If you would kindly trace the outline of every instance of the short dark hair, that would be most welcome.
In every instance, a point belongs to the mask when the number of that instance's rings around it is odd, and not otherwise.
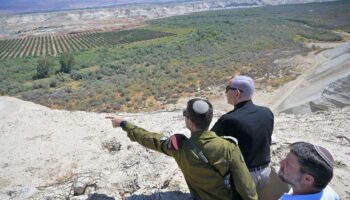
[[[208,130],[209,127],[212,120],[213,114],[213,107],[211,103],[207,100],[203,99],[196,98],[189,100],[187,103],[187,107],[184,111],[184,115],[187,117],[195,124],[198,129],[204,130]],[[196,110],[196,108],[194,108],[194,104],[198,101],[201,101],[205,108],[201,111]]]
[[[333,158],[327,150],[322,147],[316,146],[312,144],[304,142],[297,142],[290,145],[290,152],[297,156],[300,165],[300,169],[302,173],[307,173],[313,176],[315,181],[314,182],[314,187],[321,190],[324,189],[331,180],[333,176],[333,164],[327,163],[327,159],[332,160],[330,161],[334,163]],[[317,150],[316,147],[320,149],[326,154],[327,158],[323,158]]]

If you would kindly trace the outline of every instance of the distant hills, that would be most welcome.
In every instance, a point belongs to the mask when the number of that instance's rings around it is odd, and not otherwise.
[[[93,0],[58,0],[60,1],[52,0],[48,0],[44,1],[40,0],[0,0],[0,12],[11,13],[35,12],[58,11],[60,10],[75,9],[93,8],[102,7],[115,6],[128,4],[153,3],[173,2],[173,0],[114,0],[101,0],[97,1]],[[178,2],[184,2],[184,0],[179,0]]]
[[[39,12],[58,11],[62,10],[77,9],[96,8],[105,7],[126,5],[133,4],[152,4],[167,3],[202,2],[209,2],[214,0],[204,0],[200,1],[192,0],[102,0],[98,1],[90,0],[59,0],[61,1],[49,0],[45,1],[39,0],[0,0],[0,13],[18,13]],[[226,0],[225,3],[230,3],[238,5],[269,5],[290,4],[294,4],[316,2],[320,2],[333,1],[331,0]]]

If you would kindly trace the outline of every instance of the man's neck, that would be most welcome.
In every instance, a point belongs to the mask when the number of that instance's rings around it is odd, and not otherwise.
[[[236,103],[235,105],[234,103],[234,107],[237,107],[241,104],[248,101],[251,101],[251,99],[242,99],[237,102]]]
[[[293,192],[292,193],[293,195],[297,195],[312,194],[318,193],[323,190],[321,190],[313,188],[305,187],[292,187]]]
[[[191,135],[196,134],[200,134],[205,131],[207,130],[201,130],[197,128],[194,128],[189,131],[191,131]]]

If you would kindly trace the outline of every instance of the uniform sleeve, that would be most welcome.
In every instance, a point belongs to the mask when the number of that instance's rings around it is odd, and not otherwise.
[[[230,170],[232,179],[236,190],[244,200],[257,200],[258,196],[256,192],[256,187],[254,182],[248,169],[238,146],[236,146],[238,147],[233,149],[231,153]]]
[[[160,138],[164,137],[162,134],[150,132],[142,128],[136,126],[129,122],[128,122],[124,128],[122,129],[127,132],[127,136],[129,137],[131,141],[134,141],[149,149],[150,149],[166,154],[166,155],[174,157],[175,152],[171,150],[167,147],[168,140],[164,140]]]

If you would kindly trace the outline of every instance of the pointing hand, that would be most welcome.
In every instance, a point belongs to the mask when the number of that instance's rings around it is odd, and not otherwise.
[[[124,120],[120,117],[118,116],[108,116],[104,118],[109,119],[110,119],[112,123],[112,126],[115,128],[120,127],[120,123]]]

